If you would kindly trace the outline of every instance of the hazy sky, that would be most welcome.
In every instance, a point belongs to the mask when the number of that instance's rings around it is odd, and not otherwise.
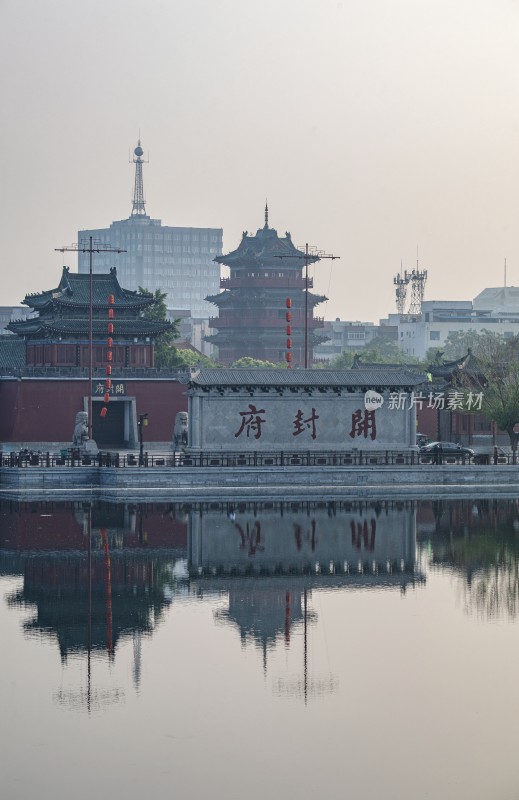
[[[307,242],[342,258],[315,267],[315,289],[331,298],[317,312],[327,318],[375,320],[395,309],[393,278],[400,268],[414,268],[418,250],[420,267],[429,271],[425,299],[470,299],[487,286],[503,285],[505,257],[509,285],[519,285],[519,0],[145,0],[0,0],[0,53],[2,181],[1,218],[2,304],[18,304],[27,293],[56,286],[64,259],[53,249],[75,241],[78,228],[103,227],[130,214],[134,176],[127,157],[139,134],[150,161],[144,172],[147,213],[169,225],[223,227],[225,252],[236,248],[243,230],[254,231],[263,224],[263,207],[268,197],[271,227],[290,232],[296,245]],[[76,257],[69,253],[64,261],[76,269]]]

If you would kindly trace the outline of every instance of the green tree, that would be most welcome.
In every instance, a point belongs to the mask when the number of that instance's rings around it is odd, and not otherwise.
[[[174,345],[174,340],[179,337],[178,327],[180,320],[176,319],[170,326],[168,330],[158,336],[155,341],[154,352],[155,367],[166,368],[176,366],[177,350]],[[167,313],[166,300],[167,294],[158,289],[151,293],[147,288],[139,287],[139,292],[154,299],[154,303],[142,311],[142,318],[158,321],[166,321],[167,317]]]
[[[377,336],[371,340],[361,356],[361,361],[379,363],[410,364],[418,364],[420,360],[415,357],[405,353],[398,347],[398,343],[383,336]]]
[[[463,377],[462,381],[466,391],[473,391],[475,386],[483,396],[481,411],[486,418],[495,422],[498,428],[508,433],[515,463],[519,436],[514,429],[519,423],[519,338],[515,337],[509,340],[497,334],[486,331],[474,342],[474,355],[476,360],[477,370],[473,365],[470,373]]]
[[[266,361],[247,356],[244,356],[232,363],[230,367],[237,368],[241,367],[256,368],[282,368],[286,366],[283,362],[275,363],[268,361]]]
[[[345,349],[341,354],[331,359],[329,363],[323,366],[326,369],[351,369],[353,362],[354,354]]]
[[[383,336],[377,336],[372,339],[367,347],[358,351],[361,362],[368,363],[407,364],[420,364],[419,359],[406,354],[400,350],[397,343]],[[346,369],[351,367],[353,362],[354,354],[346,350],[330,361],[330,368],[335,369]]]
[[[191,367],[199,365],[199,366],[209,368],[214,368],[219,366],[219,364],[210,358],[202,354],[196,353],[194,350],[179,348],[176,351],[176,359],[173,366],[178,367]]]
[[[494,352],[498,349],[504,346],[506,342],[503,336],[494,332],[484,329],[480,332],[473,329],[463,331],[452,331],[447,337],[442,348],[430,348],[428,355],[434,350],[433,360],[439,350],[443,355],[444,361],[452,361],[465,355],[470,349],[476,357],[483,356],[490,352]]]
[[[515,463],[519,434],[515,432],[515,427],[519,422],[519,363],[507,361],[496,365],[490,363],[482,364],[482,369],[485,370],[486,384],[483,389],[482,413],[489,419],[494,421],[498,428],[508,433]]]

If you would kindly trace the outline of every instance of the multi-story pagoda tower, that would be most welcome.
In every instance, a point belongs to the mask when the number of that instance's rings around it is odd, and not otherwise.
[[[210,327],[217,329],[217,333],[204,338],[219,348],[219,362],[230,364],[242,357],[247,356],[276,363],[284,360],[287,349],[286,316],[288,299],[290,300],[292,365],[305,366],[305,309],[308,314],[307,326],[309,361],[311,365],[313,346],[323,339],[316,332],[323,327],[323,319],[314,317],[313,312],[315,306],[328,298],[309,292],[314,283],[310,277],[306,282],[306,258],[309,264],[320,260],[318,255],[307,255],[295,247],[288,232],[281,238],[268,222],[268,206],[265,206],[265,225],[252,236],[246,230],[237,249],[229,254],[218,256],[213,260],[230,268],[230,276],[219,281],[224,292],[205,298],[218,307],[219,316],[210,318]]]

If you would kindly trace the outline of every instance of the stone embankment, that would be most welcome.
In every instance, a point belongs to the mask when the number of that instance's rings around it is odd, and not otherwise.
[[[314,467],[310,466],[240,467],[221,468],[180,466],[172,467],[149,467],[129,466],[125,468],[88,466],[46,468],[37,466],[0,468],[0,492],[35,496],[55,492],[63,493],[72,492],[127,500],[153,496],[175,500],[190,499],[216,499],[236,497],[251,499],[305,499],[310,496],[326,498],[393,498],[408,499],[432,496],[473,497],[519,497],[519,465],[432,465],[416,464],[401,466]]]

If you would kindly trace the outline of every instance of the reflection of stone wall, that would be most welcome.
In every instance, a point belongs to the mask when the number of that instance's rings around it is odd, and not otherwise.
[[[359,561],[373,563],[383,567],[404,561],[407,566],[415,564],[416,528],[414,508],[379,508],[374,506],[356,510],[338,512],[336,516],[329,516],[325,509],[317,509],[307,514],[302,511],[280,513],[263,511],[256,517],[252,511],[238,512],[225,516],[220,512],[203,512],[193,511],[190,517],[189,550],[190,570],[196,572],[197,568],[231,570],[236,567],[240,572],[248,568],[286,571],[313,568],[317,562],[327,570],[330,563],[343,565],[345,561],[355,566]]]
[[[218,393],[194,393],[190,398],[190,442],[192,447],[204,450],[242,450],[246,451],[299,450],[353,450],[406,449],[415,444],[415,409],[399,410],[389,407],[389,392],[384,393],[385,402],[381,408],[367,413],[364,402],[364,393],[359,392],[338,394],[314,389],[311,393],[295,387],[288,393],[265,392],[254,386],[254,394],[243,390]]]

